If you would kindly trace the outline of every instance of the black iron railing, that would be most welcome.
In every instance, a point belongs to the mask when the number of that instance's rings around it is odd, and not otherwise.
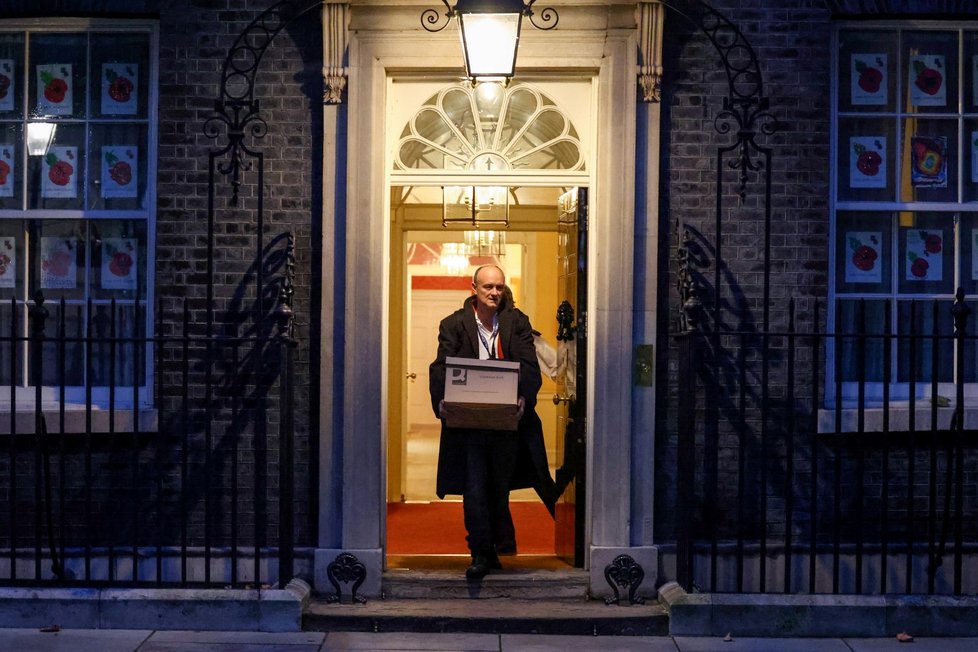
[[[147,335],[143,326],[122,327],[124,307],[116,303],[50,306],[39,293],[28,307],[10,302],[0,333],[0,411],[7,411],[0,423],[0,585],[82,585],[258,587],[286,583],[295,575],[294,472],[294,371],[296,343],[292,336],[290,300],[281,305],[267,333],[227,328],[219,335],[197,332],[189,299],[170,312],[162,301],[155,310],[155,334]],[[138,318],[127,323],[145,325],[144,306],[137,301],[128,306]]]
[[[688,590],[721,592],[977,594],[978,586],[978,336],[962,293],[953,301],[913,302],[902,325],[892,325],[887,303],[884,321],[867,319],[866,301],[856,305],[854,323],[837,318],[833,330],[797,329],[795,302],[790,302],[783,328],[769,331],[715,330],[706,322],[677,336],[678,368],[671,418],[677,427],[676,578]],[[806,303],[805,323],[821,324],[824,305]]]

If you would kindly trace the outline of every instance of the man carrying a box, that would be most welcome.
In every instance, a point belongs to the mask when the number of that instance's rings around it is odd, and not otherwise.
[[[475,271],[472,284],[474,295],[465,301],[462,308],[442,320],[439,327],[437,359],[429,366],[431,405],[442,423],[438,463],[436,493],[441,498],[448,494],[462,494],[464,519],[472,562],[465,572],[468,579],[481,579],[493,568],[502,568],[494,546],[513,537],[508,505],[509,490],[521,486],[552,487],[541,429],[523,427],[539,421],[533,409],[541,380],[529,319],[522,313],[503,305],[505,278],[501,268],[486,264]],[[461,428],[448,426],[445,420],[449,415],[445,401],[446,361],[449,357],[519,362],[518,398],[515,408],[520,430],[499,430],[497,424],[487,424],[487,428]],[[535,477],[521,483],[513,478],[516,467],[531,468]]]

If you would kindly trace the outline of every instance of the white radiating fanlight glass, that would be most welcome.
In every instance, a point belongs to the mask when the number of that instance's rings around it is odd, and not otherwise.
[[[521,14],[461,14],[459,18],[462,37],[462,42],[468,73],[473,77],[512,76],[514,72]]]

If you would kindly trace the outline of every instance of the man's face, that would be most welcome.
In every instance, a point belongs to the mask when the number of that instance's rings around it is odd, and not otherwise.
[[[490,266],[480,270],[473,285],[477,304],[494,311],[498,310],[503,292],[505,287],[505,279],[503,274],[498,268]]]

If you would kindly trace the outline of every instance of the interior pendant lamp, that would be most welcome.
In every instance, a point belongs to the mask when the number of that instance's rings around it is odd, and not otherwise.
[[[449,25],[452,18],[457,18],[458,22],[467,77],[474,81],[490,79],[509,79],[514,75],[522,21],[525,16],[536,29],[547,30],[556,28],[559,16],[553,8],[543,8],[538,18],[532,7],[536,0],[531,0],[525,4],[520,0],[458,0],[453,8],[446,0],[442,0],[447,10],[443,15],[433,9],[425,10],[421,16],[422,25],[428,32],[439,32]]]

